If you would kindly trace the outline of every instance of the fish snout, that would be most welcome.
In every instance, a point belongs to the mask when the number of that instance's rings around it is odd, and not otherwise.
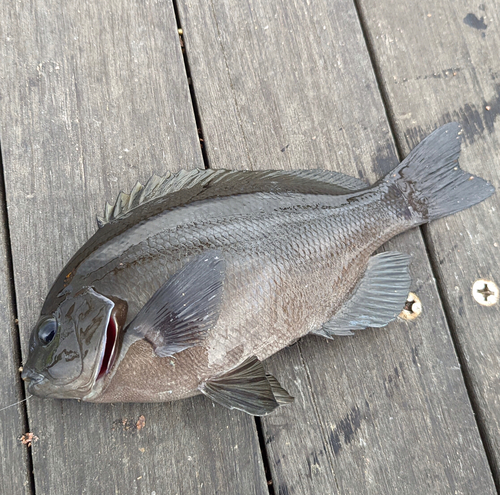
[[[21,375],[22,380],[30,382],[30,384],[35,384],[41,382],[44,378],[44,376],[28,368],[24,367],[22,372]]]

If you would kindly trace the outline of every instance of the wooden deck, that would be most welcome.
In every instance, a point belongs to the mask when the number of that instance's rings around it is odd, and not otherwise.
[[[374,181],[389,171],[421,138],[438,126],[454,119],[465,127],[461,166],[500,187],[500,0],[482,4],[470,1],[330,0],[303,1],[110,0],[5,2],[0,22],[0,115],[4,189],[1,193],[0,252],[0,358],[3,365],[0,408],[25,397],[17,370],[45,295],[65,262],[96,229],[95,215],[122,190],[157,173],[195,167],[234,168],[328,168]],[[95,405],[71,401],[33,399],[0,412],[1,494],[276,494],[492,494],[500,485],[500,305],[482,307],[472,298],[471,287],[478,278],[500,281],[500,194],[462,213],[397,237],[388,247],[412,254],[412,290],[422,299],[423,313],[413,322],[397,321],[385,328],[331,341],[308,337],[265,362],[267,367],[296,398],[295,403],[260,420],[216,406],[202,396],[176,403]],[[28,430],[39,438],[29,450],[17,438]],[[139,430],[134,425],[143,414],[146,426]]]

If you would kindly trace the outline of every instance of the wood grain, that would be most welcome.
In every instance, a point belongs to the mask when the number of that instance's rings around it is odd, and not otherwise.
[[[494,494],[494,487],[420,232],[414,231],[399,237],[386,247],[412,253],[413,288],[424,302],[424,314],[413,323],[394,322],[387,329],[361,332],[354,337],[328,341],[309,337],[267,361],[266,365],[296,398],[296,403],[262,419],[275,493],[468,493],[472,491]],[[210,164],[214,168],[329,168],[374,180],[386,174],[397,162],[393,140],[354,5],[346,1],[291,2],[275,4],[260,1],[211,3],[190,1],[180,6],[181,21]]]
[[[2,127],[1,134],[21,336],[24,349],[48,288],[70,256],[96,229],[95,214],[101,214],[106,199],[113,201],[120,189],[129,190],[137,180],[146,181],[151,174],[203,165],[173,8],[170,2],[73,1],[39,0],[6,4],[0,23],[3,36],[0,46]],[[264,493],[267,489],[253,418],[214,408],[209,401],[198,398],[173,404],[143,405],[97,405],[66,401],[32,399],[28,404],[30,426],[40,440],[32,448],[36,493],[200,493]],[[139,430],[135,427],[141,415],[145,417],[145,427]]]
[[[472,297],[472,284],[479,279],[493,280],[499,285],[500,247],[499,231],[500,185],[500,129],[498,123],[500,112],[500,28],[500,3],[495,1],[480,5],[470,1],[420,2],[409,8],[406,3],[361,0],[360,4],[390,105],[390,110],[401,147],[406,153],[424,133],[445,122],[455,120],[464,125],[464,141],[461,162],[463,168],[489,180],[497,187],[497,193],[482,204],[456,215],[431,224],[426,231],[427,240],[444,302],[476,407],[476,413],[491,460],[496,482],[500,487],[500,405],[498,399],[500,392],[498,323],[500,319],[500,304],[489,307],[479,305]]]

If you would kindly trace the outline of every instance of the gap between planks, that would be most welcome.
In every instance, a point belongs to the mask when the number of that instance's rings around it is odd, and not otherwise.
[[[193,111],[198,134],[204,167],[206,169],[210,168],[207,154],[204,142],[204,136],[198,104],[194,87],[192,83],[191,72],[188,57],[183,38],[183,32],[177,2],[177,0],[173,0],[172,3],[179,36],[179,40],[185,69],[188,86],[190,93]]]
[[[1,241],[5,246],[7,273],[8,277],[7,292],[12,304],[12,311],[9,316],[15,324],[9,326],[11,330],[11,346],[13,355],[14,367],[19,370],[22,365],[22,355],[18,321],[17,302],[15,294],[15,284],[11,243],[6,195],[4,168],[3,163],[1,143],[0,144],[0,189],[1,217],[4,227]],[[21,412],[21,427],[24,433],[29,432],[30,430],[26,401],[27,399],[25,387],[19,373],[16,373],[15,387],[17,392],[19,403],[17,404]],[[31,447],[26,447],[24,456],[26,471],[26,478],[28,482],[28,491],[31,495],[35,495],[35,486],[33,470],[33,463]]]

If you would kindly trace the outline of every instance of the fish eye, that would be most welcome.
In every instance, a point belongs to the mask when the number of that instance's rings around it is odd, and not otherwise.
[[[38,337],[42,345],[46,345],[50,343],[53,339],[56,333],[57,329],[57,324],[55,319],[49,318],[42,322],[39,327],[38,332]]]

